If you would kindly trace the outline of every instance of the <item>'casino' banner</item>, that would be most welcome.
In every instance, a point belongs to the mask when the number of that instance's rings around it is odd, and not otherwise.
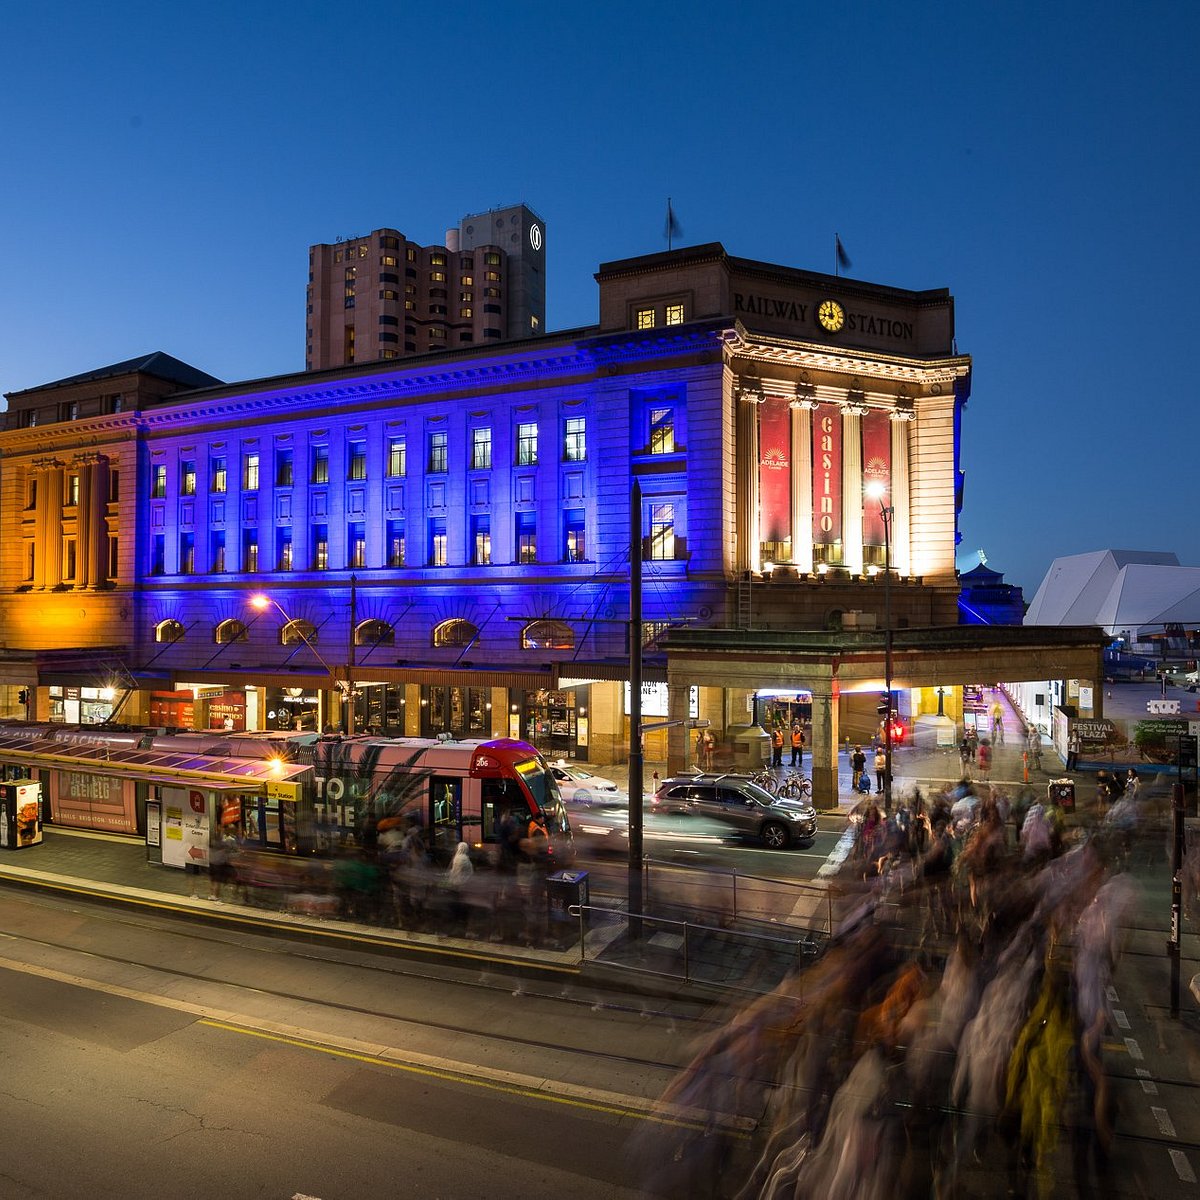
[[[822,404],[813,413],[813,542],[819,544],[839,543],[842,538],[842,422],[840,408],[836,405]]]
[[[790,411],[786,400],[769,396],[758,408],[759,422],[759,472],[760,542],[784,543],[791,538],[791,512]]]
[[[862,417],[862,453],[864,494],[863,525],[863,543],[868,546],[881,546],[885,545],[884,526],[881,504],[891,506],[891,434],[889,413],[881,410],[872,410]],[[881,499],[869,496],[866,490],[873,484],[881,484],[884,489]]]

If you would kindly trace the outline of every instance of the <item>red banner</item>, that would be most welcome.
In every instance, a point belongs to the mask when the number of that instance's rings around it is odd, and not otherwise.
[[[891,422],[888,412],[880,410],[871,410],[862,419],[862,450],[864,498],[863,521],[863,541],[865,546],[885,546],[883,514],[880,506],[891,506]],[[880,498],[870,497],[866,491],[873,485],[882,485],[884,490]]]
[[[836,405],[822,404],[813,413],[813,542],[819,544],[840,543],[842,538],[842,424],[840,408]]]
[[[759,472],[760,542],[781,544],[791,539],[791,506],[790,411],[786,400],[769,396],[759,407]]]

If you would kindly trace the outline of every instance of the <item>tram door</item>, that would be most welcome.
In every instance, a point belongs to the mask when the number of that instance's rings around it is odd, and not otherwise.
[[[430,831],[432,854],[436,862],[448,864],[462,835],[462,778],[433,775],[430,780],[428,827]]]

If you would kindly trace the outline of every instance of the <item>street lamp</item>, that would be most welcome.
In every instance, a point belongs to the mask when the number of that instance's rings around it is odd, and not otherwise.
[[[347,734],[353,734],[353,706],[354,690],[351,678],[339,679],[334,669],[325,659],[305,632],[302,626],[293,620],[275,598],[265,593],[257,593],[250,598],[249,605],[257,611],[263,612],[270,608],[274,608],[284,620],[287,626],[291,626],[327,673],[333,686],[340,694],[345,718]],[[351,644],[353,644],[354,631],[351,629]]]
[[[891,604],[891,574],[890,543],[891,523],[894,513],[894,507],[884,502],[888,491],[881,481],[873,481],[865,488],[865,494],[879,502],[884,531],[885,562],[884,567],[884,611],[886,712],[884,725],[885,745],[884,800],[886,814],[890,813],[892,806],[892,698],[893,642]]]

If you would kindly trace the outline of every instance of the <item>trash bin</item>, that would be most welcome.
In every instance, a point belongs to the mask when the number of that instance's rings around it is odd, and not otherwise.
[[[1064,812],[1075,812],[1075,785],[1073,779],[1063,778],[1050,781],[1047,788],[1048,800],[1060,806]]]
[[[547,919],[551,924],[578,923],[579,918],[569,911],[572,906],[586,906],[589,902],[589,875],[587,871],[562,870],[549,875],[546,880]],[[587,916],[586,912],[583,918],[586,924]]]

